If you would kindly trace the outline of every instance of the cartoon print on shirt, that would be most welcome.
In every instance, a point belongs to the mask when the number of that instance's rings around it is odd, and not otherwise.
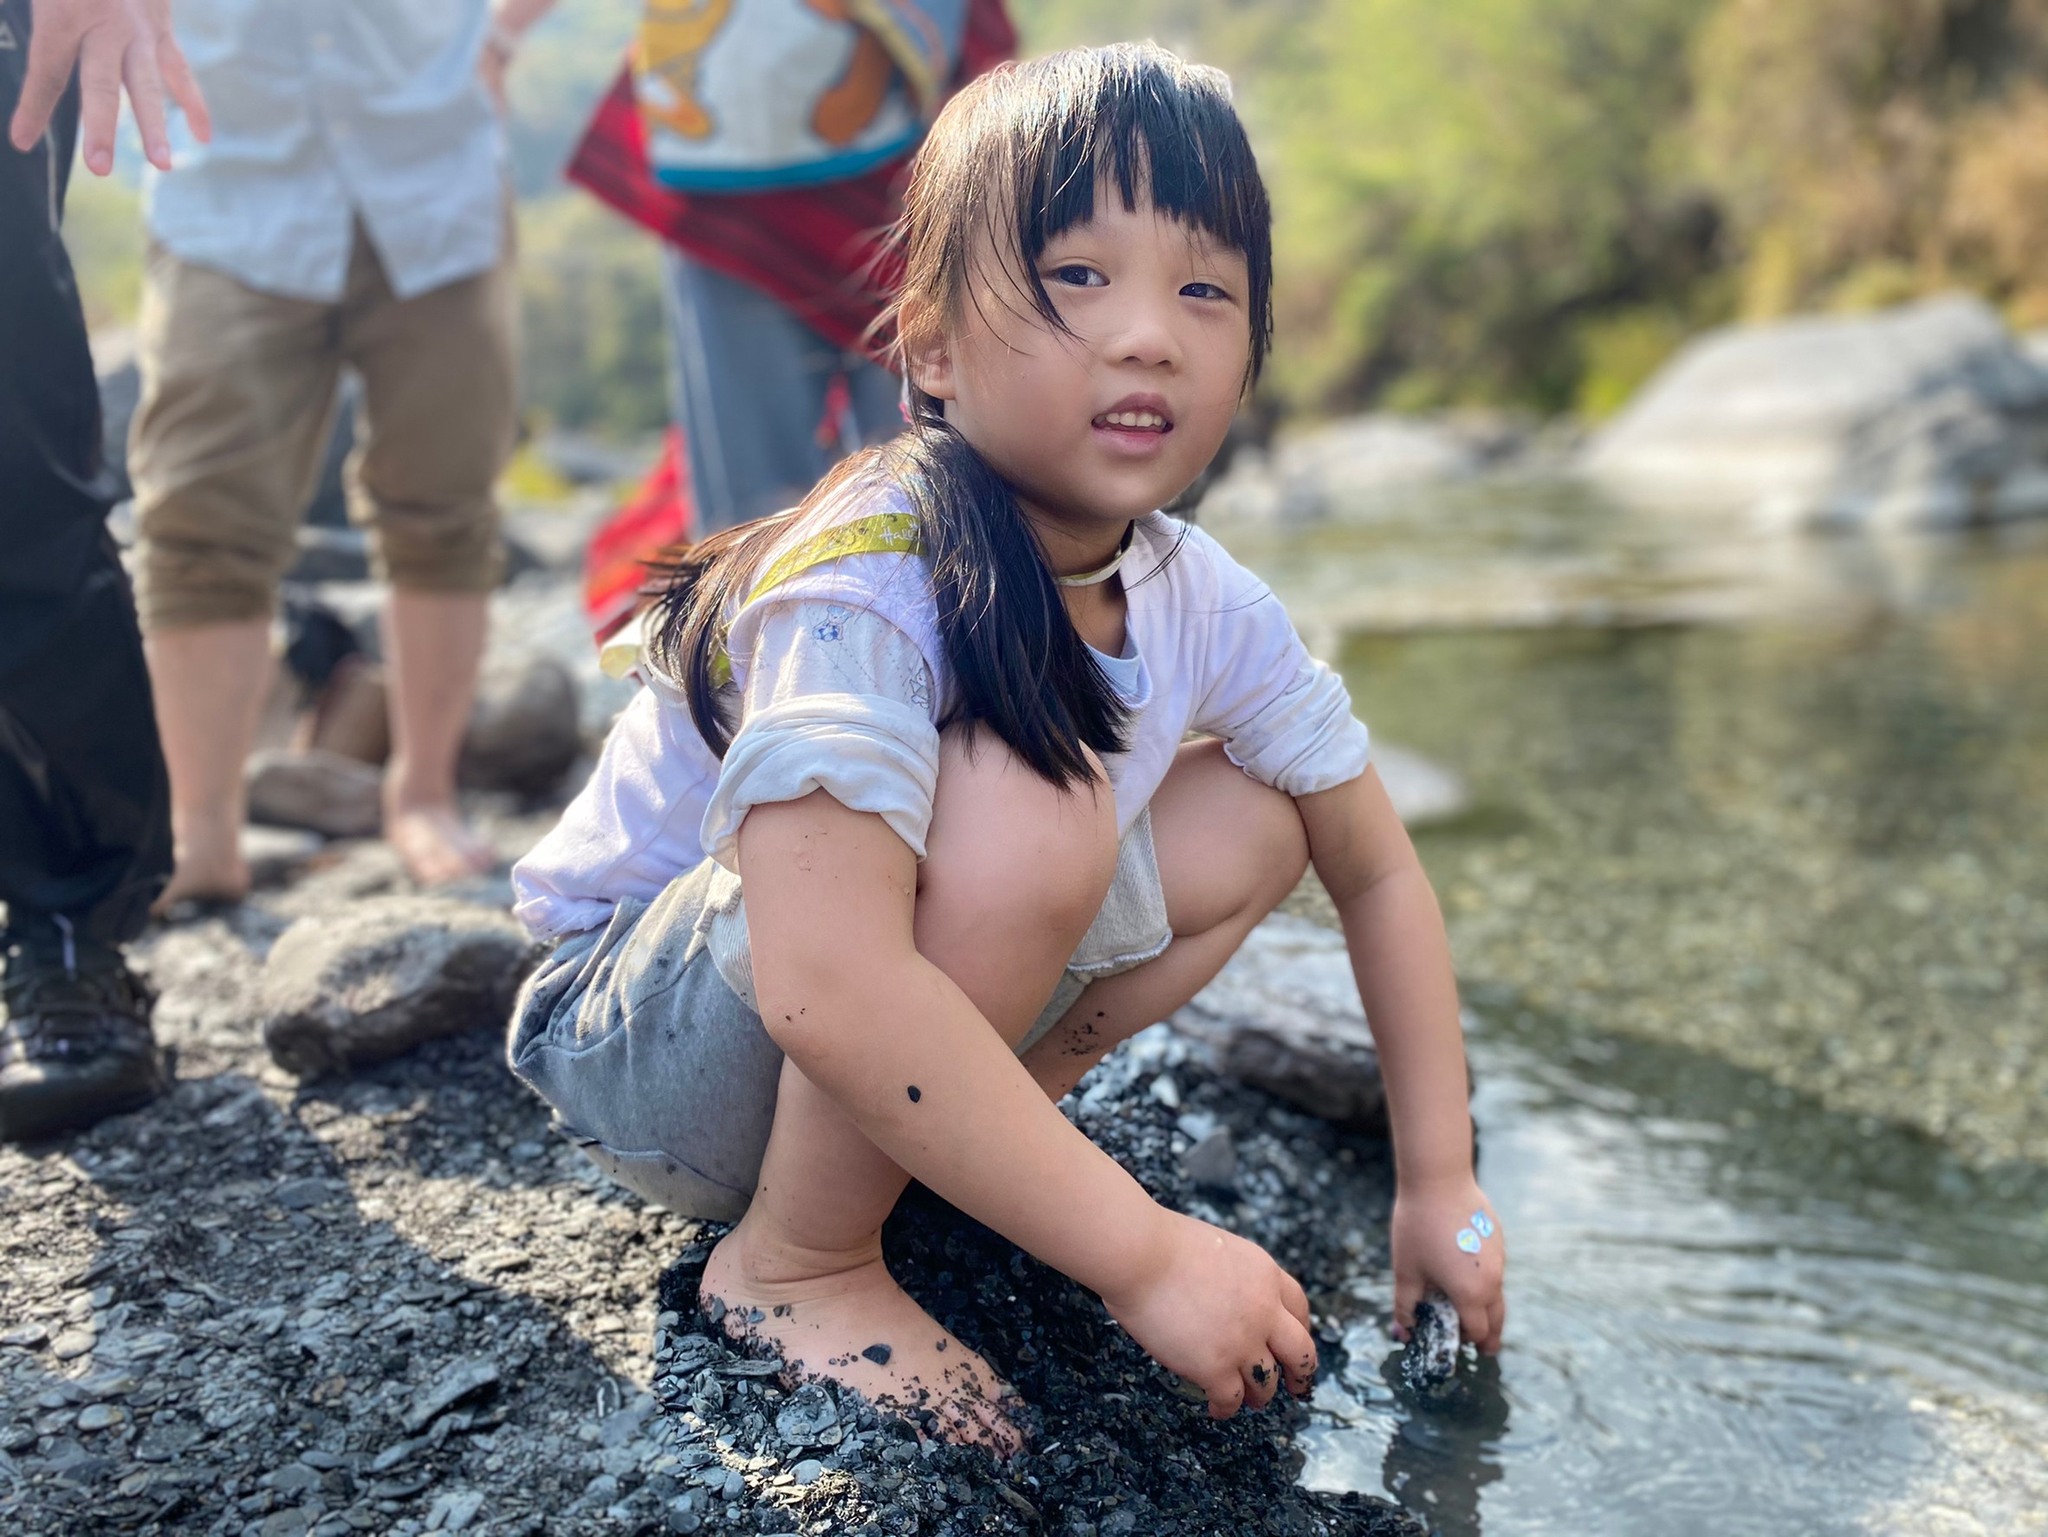
[[[674,97],[673,105],[659,106],[642,100],[641,107],[646,115],[688,139],[708,139],[716,125],[697,95],[698,66],[704,53],[729,19],[734,0],[648,0],[638,39],[643,69],[666,83]]]
[[[812,114],[811,127],[820,138],[837,148],[852,143],[874,121],[887,97],[896,68],[883,42],[864,26],[856,25],[854,48],[841,78],[822,93]],[[850,0],[806,0],[806,4],[819,15],[831,21],[844,22],[853,19]]]

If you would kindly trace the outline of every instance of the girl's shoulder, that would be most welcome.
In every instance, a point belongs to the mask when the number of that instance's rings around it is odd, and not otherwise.
[[[787,528],[770,543],[739,590],[732,620],[759,603],[806,599],[857,602],[869,607],[881,602],[891,609],[929,601],[923,545],[917,516],[901,488],[886,480],[855,482],[789,516]]]
[[[789,517],[787,528],[771,541],[736,592],[727,616],[728,636],[734,648],[744,648],[765,612],[787,603],[825,604],[878,615],[910,636],[925,652],[938,656],[937,622],[918,519],[907,497],[895,483],[880,479],[850,484]]]
[[[1127,563],[1127,588],[1133,595],[1147,587],[1155,587],[1163,597],[1170,594],[1177,607],[1214,604],[1236,607],[1270,595],[1265,583],[1236,561],[1213,535],[1198,526],[1157,511],[1136,522],[1133,552]]]

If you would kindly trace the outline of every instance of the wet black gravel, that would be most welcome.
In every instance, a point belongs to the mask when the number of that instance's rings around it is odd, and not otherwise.
[[[925,1192],[914,1188],[884,1233],[891,1269],[916,1298],[1021,1391],[1029,1450],[1003,1464],[982,1451],[945,1445],[828,1383],[784,1390],[775,1363],[738,1355],[697,1313],[697,1285],[715,1230],[688,1248],[661,1280],[654,1393],[683,1490],[670,1504],[670,1529],[912,1537],[1050,1533],[1065,1537],[1337,1537],[1420,1537],[1421,1522],[1383,1501],[1296,1488],[1301,1460],[1292,1443],[1307,1414],[1289,1399],[1221,1424],[1210,1420],[1201,1399],[1147,1359],[1089,1293]],[[1161,1200],[1257,1239],[1304,1279],[1311,1293],[1341,1285],[1380,1258],[1390,1178],[1383,1145],[1357,1141],[1195,1067],[1163,1032],[1153,1032],[1103,1064],[1067,1111]],[[1219,1133],[1226,1133],[1236,1168],[1218,1159]]]

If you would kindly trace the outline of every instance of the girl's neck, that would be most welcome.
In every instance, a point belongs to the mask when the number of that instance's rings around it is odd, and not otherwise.
[[[1068,520],[1038,508],[1019,497],[1019,505],[1035,531],[1055,575],[1062,577],[1078,576],[1097,571],[1114,560],[1130,534],[1133,521],[1107,521],[1100,519]]]

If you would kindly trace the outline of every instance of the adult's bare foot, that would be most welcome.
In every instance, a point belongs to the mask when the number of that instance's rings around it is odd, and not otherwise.
[[[709,1258],[700,1289],[700,1306],[710,1312],[723,1305],[722,1324],[729,1337],[769,1345],[783,1358],[791,1381],[823,1377],[855,1390],[879,1406],[918,1419],[929,1411],[943,1440],[984,1446],[1003,1457],[1022,1449],[1023,1439],[1000,1402],[1012,1392],[985,1360],[949,1333],[894,1282],[879,1256],[848,1269],[810,1275],[795,1265],[751,1266],[738,1232],[721,1241]]]
[[[498,862],[494,850],[465,823],[456,808],[446,805],[400,806],[387,803],[384,816],[384,834],[413,880],[423,886],[442,885],[488,873]]]
[[[169,882],[150,908],[153,916],[164,917],[176,906],[184,902],[236,903],[246,899],[251,887],[251,873],[242,856],[236,835],[180,838],[176,843],[174,870]]]

